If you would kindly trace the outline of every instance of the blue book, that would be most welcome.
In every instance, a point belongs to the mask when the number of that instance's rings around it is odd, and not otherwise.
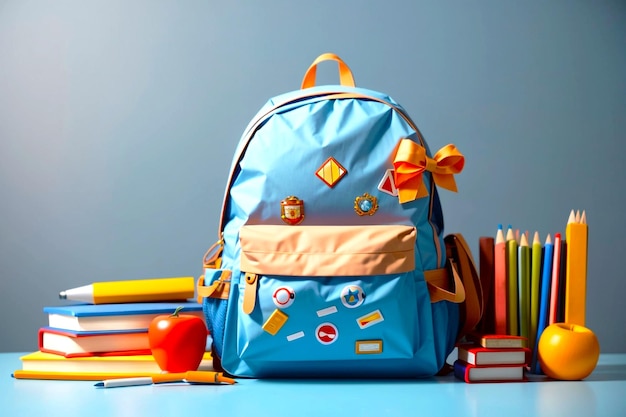
[[[543,254],[543,263],[540,287],[540,293],[539,314],[537,326],[537,332],[533,349],[530,371],[535,374],[540,374],[542,373],[538,358],[538,348],[539,340],[545,328],[548,324],[550,298],[551,278],[553,255],[553,245],[548,234],[544,247]]]
[[[185,314],[197,316],[204,319],[201,305],[193,301],[187,302],[165,302],[143,303],[99,304],[81,304],[44,307],[43,311],[48,315],[48,325],[52,328],[75,331],[103,331],[126,330],[146,330],[155,316],[172,314],[180,306],[184,307],[179,314]]]

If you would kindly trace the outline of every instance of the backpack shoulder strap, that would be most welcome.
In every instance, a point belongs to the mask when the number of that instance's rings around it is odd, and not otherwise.
[[[458,337],[461,338],[474,329],[481,320],[483,312],[483,296],[480,278],[469,247],[461,233],[447,235],[444,239],[449,266],[454,272],[458,274],[463,284],[465,291],[465,300],[460,309],[460,324]]]
[[[477,270],[469,247],[461,234],[449,234],[444,239],[447,260],[444,268],[424,271],[426,282],[430,293],[431,303],[446,301],[459,304],[460,316],[458,335],[459,340],[476,328],[482,317],[483,311],[483,295],[480,277]]]

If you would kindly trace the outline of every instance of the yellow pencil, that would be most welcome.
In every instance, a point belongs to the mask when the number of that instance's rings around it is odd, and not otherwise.
[[[566,265],[565,322],[578,325],[585,326],[586,306],[587,254],[588,256],[588,227],[586,221],[586,215],[584,211],[581,216],[574,216],[573,221],[571,213],[566,228],[567,248]]]
[[[74,301],[78,301],[95,304],[114,303],[143,302],[149,302],[183,300],[193,298],[195,290],[195,282],[194,277],[175,277],[173,278],[163,278],[119,281],[103,282],[99,282],[63,291],[58,294],[60,298]]]

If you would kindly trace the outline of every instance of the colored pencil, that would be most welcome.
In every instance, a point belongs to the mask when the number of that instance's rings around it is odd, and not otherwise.
[[[556,322],[564,322],[565,312],[565,297],[567,281],[566,276],[567,245],[567,243],[562,236],[561,241],[560,257],[559,272],[559,289],[557,303],[557,311]]]
[[[495,281],[494,285],[495,317],[495,334],[507,334],[507,283],[506,260],[506,243],[501,225],[499,224],[495,240],[494,253],[494,259]]]
[[[506,241],[507,249],[507,272],[508,294],[507,300],[508,304],[507,333],[511,335],[519,335],[518,302],[518,278],[517,280],[518,266],[517,258],[518,246],[517,242],[514,238]]]
[[[511,225],[508,225],[507,231],[505,237],[505,241],[514,240],[515,238],[515,233],[513,230]]]
[[[538,231],[534,233],[531,251],[531,276],[530,317],[529,346],[531,347],[535,345],[535,340],[537,332],[539,311],[540,299],[541,271],[542,251],[542,247]]]
[[[519,335],[528,339],[529,339],[530,327],[530,249],[526,235],[521,233],[518,251],[518,319]]]
[[[550,234],[548,234],[544,245],[542,273],[540,291],[540,297],[539,314],[537,328],[537,334],[535,338],[535,343],[533,349],[533,353],[531,367],[531,371],[537,374],[541,374],[541,370],[538,361],[537,353],[539,340],[543,331],[548,323],[550,296],[553,253],[553,245]]]
[[[556,232],[554,242],[551,283],[549,316],[548,323],[551,324],[558,322],[557,313],[560,281],[560,271],[561,267],[560,263],[561,259],[561,234]]]

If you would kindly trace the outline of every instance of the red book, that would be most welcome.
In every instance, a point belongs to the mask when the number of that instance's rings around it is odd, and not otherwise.
[[[471,333],[466,336],[467,339],[475,344],[488,348],[521,348],[526,347],[526,338],[521,336],[502,334],[493,334]]]
[[[39,351],[70,357],[102,355],[120,355],[151,354],[147,330],[105,331],[70,331],[48,327],[44,327],[39,330]]]
[[[530,349],[526,348],[488,348],[471,344],[458,346],[458,359],[473,365],[527,365],[530,357]]]
[[[480,366],[474,365],[457,359],[454,364],[454,373],[455,377],[464,381],[467,383],[486,382],[518,382],[525,381],[524,371],[525,365],[514,365]]]

